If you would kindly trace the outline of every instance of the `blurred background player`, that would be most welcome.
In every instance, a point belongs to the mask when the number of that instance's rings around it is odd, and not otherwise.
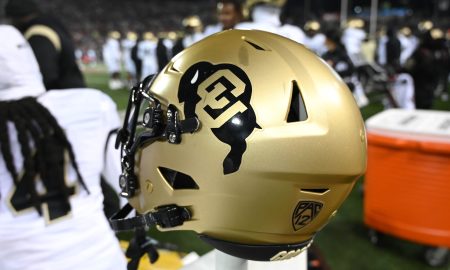
[[[109,80],[109,88],[112,90],[117,90],[123,87],[123,83],[120,76],[121,68],[121,55],[120,40],[121,34],[117,31],[110,31],[107,38],[102,50],[103,58],[104,62],[106,65],[110,77]]]
[[[40,12],[38,4],[33,0],[9,0],[5,6],[5,14],[11,21],[14,26],[22,32],[30,44],[37,59],[43,78],[46,89],[57,89],[85,87],[84,79],[75,59],[75,51],[71,35],[64,25],[58,19]]]
[[[352,92],[354,91],[354,86],[351,79],[354,74],[354,67],[352,62],[350,59],[344,46],[341,42],[341,37],[339,29],[331,29],[326,32],[325,37],[325,44],[327,49],[326,53],[321,56],[340,76],[347,84]]]
[[[439,29],[434,28],[422,34],[419,46],[413,54],[407,61],[405,65],[406,71],[410,73],[414,80],[415,95],[414,93],[416,107],[419,109],[431,109],[437,89],[441,80],[448,80],[442,77],[448,78],[449,66],[449,57],[448,48],[445,47],[445,42],[443,32]]]
[[[359,19],[350,19],[347,23],[347,25],[342,34],[342,43],[345,47],[350,59],[355,63],[360,56],[363,42],[366,39],[367,35],[364,29],[365,24],[363,20],[358,18]]]
[[[434,41],[434,45],[433,47],[434,53],[436,60],[436,65],[440,68],[436,71],[438,71],[438,76],[439,76],[438,80],[437,85],[434,91],[434,97],[441,97],[445,99],[448,94],[448,86],[450,71],[450,49],[447,45],[446,37],[444,33],[441,29],[436,27],[436,28],[431,29],[430,33]]]
[[[172,50],[178,37],[178,36],[177,32],[173,31],[168,31],[170,32],[164,32],[160,33],[160,39],[162,39],[162,42],[166,50],[166,54],[168,59],[170,59],[174,56],[173,54],[173,50]]]
[[[405,26],[400,29],[398,34],[398,38],[401,44],[401,46],[400,65],[403,66],[406,62],[409,59],[416,49],[419,43],[419,42],[418,38],[414,35],[410,27],[406,26]]]
[[[200,40],[204,37],[203,32],[203,24],[199,16],[193,15],[194,16],[189,16],[183,19],[182,23],[183,29],[183,34],[179,37],[177,41],[173,47],[173,55],[177,54],[194,43]]]
[[[156,54],[158,66],[158,71],[162,70],[167,64],[169,61],[169,55],[168,50],[165,44],[167,44],[167,34],[162,32],[159,32],[157,36],[157,41]]]
[[[143,40],[138,44],[137,53],[137,57],[142,61],[141,76],[140,80],[142,80],[149,75],[157,73],[159,70],[158,60],[156,51],[157,47],[158,40],[156,36],[151,32],[145,32],[143,35]]]
[[[382,67],[384,67],[389,75],[393,75],[399,72],[400,66],[400,58],[402,49],[400,40],[397,36],[397,32],[395,26],[389,25],[386,31],[382,31],[381,35],[379,38],[377,50],[378,62]]]
[[[238,0],[219,0],[217,3],[217,9],[216,7],[218,23],[213,25],[209,25],[205,28],[204,35],[205,37],[210,35],[224,30],[233,29],[235,26],[237,24],[243,20],[243,12],[242,1]]]
[[[372,69],[371,65],[368,61],[367,56],[363,52],[363,42],[368,37],[364,29],[365,23],[363,19],[357,18],[353,18],[348,20],[344,29],[342,32],[341,41],[345,48],[348,56],[352,62],[356,70],[357,75],[353,79],[355,86],[353,93],[356,100],[359,106],[362,107],[368,105],[369,101],[365,93],[364,85],[361,82],[361,77],[363,77],[364,72],[365,68]]]
[[[347,51],[341,41],[342,39],[339,29],[330,29],[325,33],[326,41],[325,39],[326,51],[322,56],[322,57],[341,77],[348,86],[352,93],[358,106],[361,107],[368,105],[369,101],[364,92],[363,87],[358,78],[356,72],[354,65],[352,61],[348,55]]]
[[[142,33],[138,33],[137,35],[137,39],[134,46],[132,48],[130,52],[130,56],[135,68],[136,74],[136,80],[140,80],[142,75],[141,76],[142,70],[142,61],[138,56],[138,49],[139,45],[142,41]]]
[[[100,185],[100,175],[105,168],[104,150],[110,130],[118,127],[119,119],[114,102],[109,97],[97,90],[84,88],[61,91],[45,91],[38,65],[30,47],[22,35],[14,27],[2,25],[0,29],[2,40],[0,47],[0,154],[0,269],[5,270],[50,269],[67,269],[126,270],[126,261],[118,242],[103,213],[102,192]],[[115,151],[114,159],[119,154]]]
[[[284,0],[247,0],[245,5],[246,11],[250,20],[249,22],[243,22],[236,25],[235,29],[251,29],[267,31],[278,34],[291,39],[299,43],[304,43],[305,35],[303,31],[299,27],[289,24],[283,24],[280,19],[282,9],[286,1]]]
[[[317,55],[322,56],[327,50],[327,48],[325,44],[326,42],[326,38],[324,34],[320,32],[321,26],[321,24],[316,20],[312,20],[305,23],[304,30],[306,34],[304,41],[304,45],[316,53]]]
[[[130,87],[135,83],[136,79],[136,67],[133,61],[131,56],[131,52],[132,48],[136,45],[137,38],[137,34],[132,31],[128,31],[125,38],[121,42],[122,54],[122,58],[124,67],[127,74],[127,77],[128,87]]]
[[[422,20],[417,24],[417,28],[419,32],[419,36],[422,37],[422,36],[427,34],[432,28],[433,30],[434,24],[431,20]]]
[[[386,95],[383,101],[384,108],[394,108],[413,109],[415,108],[414,95],[414,88],[413,79],[410,74],[404,73],[401,63],[402,44],[398,36],[399,34],[394,25],[387,25],[387,32],[385,28],[380,31],[380,35],[378,40],[377,53],[377,61],[383,69],[386,76]]]

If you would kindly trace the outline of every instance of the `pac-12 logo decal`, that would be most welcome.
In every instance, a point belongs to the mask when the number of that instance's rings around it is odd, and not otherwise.
[[[215,136],[224,143],[230,145],[231,149],[223,162],[223,170],[224,174],[229,174],[235,172],[239,169],[242,159],[243,154],[247,147],[245,139],[252,133],[255,128],[260,128],[256,121],[255,113],[250,103],[252,92],[252,86],[250,80],[243,70],[236,66],[231,64],[222,64],[214,65],[208,62],[199,62],[190,67],[183,75],[181,79],[178,91],[178,98],[180,103],[184,103],[184,113],[186,118],[197,117],[202,121],[207,122]]]
[[[297,205],[294,211],[292,218],[292,222],[294,230],[296,231],[302,228],[307,225],[318,215],[321,210],[323,206],[323,204],[319,202],[313,201],[300,201]]]

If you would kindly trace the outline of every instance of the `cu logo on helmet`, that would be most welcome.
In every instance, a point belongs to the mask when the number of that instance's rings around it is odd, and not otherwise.
[[[240,95],[244,93],[246,84],[238,77],[234,73],[227,69],[223,69],[215,72],[198,86],[198,93],[206,106],[202,105],[204,111],[214,120],[212,124],[214,128],[219,128],[238,113],[244,113],[248,108],[244,103],[239,100]],[[202,112],[196,112],[199,114]]]
[[[181,103],[184,103],[184,113],[186,118],[193,117],[198,117],[200,121],[208,126],[217,139],[231,147],[230,151],[225,158],[223,162],[223,174],[228,174],[233,173],[239,170],[242,160],[243,155],[247,148],[246,139],[253,131],[256,128],[260,128],[256,121],[256,115],[250,103],[252,92],[252,86],[250,80],[243,70],[236,66],[231,64],[222,64],[214,65],[208,62],[199,62],[190,67],[184,74],[181,79],[178,91],[178,98]]]

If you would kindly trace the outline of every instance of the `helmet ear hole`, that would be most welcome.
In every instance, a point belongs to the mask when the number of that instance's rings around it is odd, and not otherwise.
[[[158,167],[158,169],[161,174],[168,184],[174,189],[199,189],[199,187],[192,177],[183,173],[168,168],[162,167]]]
[[[306,109],[303,98],[301,94],[301,92],[297,82],[296,81],[292,81],[292,88],[290,106],[286,121],[289,123],[303,121],[305,121],[308,117]]]

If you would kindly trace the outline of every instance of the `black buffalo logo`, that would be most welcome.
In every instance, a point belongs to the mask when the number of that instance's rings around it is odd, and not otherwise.
[[[240,166],[243,154],[247,147],[245,139],[252,133],[255,128],[260,128],[256,121],[255,113],[250,103],[252,92],[252,88],[250,80],[243,70],[236,66],[231,64],[222,64],[214,65],[208,62],[199,62],[190,67],[183,75],[181,79],[178,91],[178,98],[180,103],[184,103],[184,113],[186,118],[195,117],[199,117],[200,121],[204,121],[208,122],[214,135],[221,141],[226,144],[230,145],[231,149],[223,162],[223,170],[224,174],[229,174],[237,171]],[[210,119],[203,119],[207,117]]]

